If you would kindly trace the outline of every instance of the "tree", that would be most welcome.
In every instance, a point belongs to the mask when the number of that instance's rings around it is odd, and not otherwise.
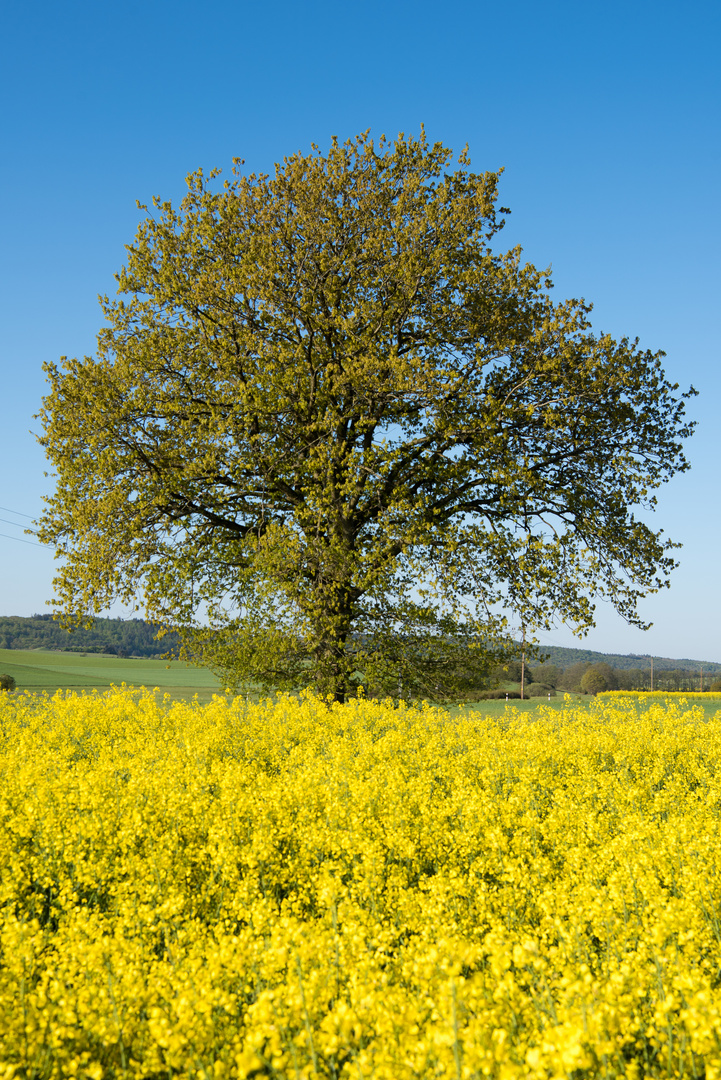
[[[562,670],[555,664],[549,662],[545,662],[540,665],[535,667],[533,676],[535,681],[554,688],[558,685],[562,677]]]
[[[0,690],[9,691],[16,689],[16,681],[10,674],[0,674]]]
[[[589,662],[579,661],[565,668],[561,678],[559,684],[562,689],[576,691],[580,690],[582,679],[588,669],[591,665]]]
[[[586,671],[581,679],[580,686],[581,690],[585,693],[596,694],[608,690],[616,689],[618,686],[615,670],[609,665],[601,661],[600,663],[591,665]]]
[[[618,689],[629,690],[638,689],[645,685],[647,677],[647,673],[640,669],[634,668],[622,670],[615,669],[615,675]]]
[[[593,623],[594,597],[602,596],[638,626],[637,599],[665,584],[673,562],[666,539],[634,516],[634,505],[654,506],[653,489],[687,466],[680,443],[690,432],[682,398],[664,376],[660,354],[592,332],[584,300],[550,301],[551,274],[522,262],[520,247],[500,254],[493,247],[507,211],[496,206],[499,173],[471,173],[468,159],[421,137],[374,142],[367,135],[285,159],[272,175],[244,175],[238,159],[228,182],[194,172],[180,208],[154,198],[119,275],[119,298],[100,301],[107,324],[98,335],[97,355],[46,366],[51,391],[44,401],[41,441],[58,477],[37,534],[56,548],[63,564],[56,580],[56,606],[68,626],[120,599],[182,634],[187,649],[219,669],[234,686],[251,679],[276,687],[310,684],[341,701],[361,676],[374,686],[444,696],[469,647],[482,658],[503,655],[506,613],[521,614],[524,626],[547,627],[560,617],[582,633]]]

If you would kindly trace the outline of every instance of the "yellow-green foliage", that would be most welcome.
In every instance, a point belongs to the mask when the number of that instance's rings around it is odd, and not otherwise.
[[[208,705],[176,704],[121,690],[104,695],[2,696],[0,750],[2,922],[0,985],[0,1077],[274,1077],[383,1078],[720,1077],[721,933],[718,886],[721,857],[721,718],[704,724],[700,710],[653,704],[639,719],[636,707],[618,700],[537,712],[535,721],[509,710],[504,720],[360,702],[329,708],[309,697],[251,706],[218,698]]]

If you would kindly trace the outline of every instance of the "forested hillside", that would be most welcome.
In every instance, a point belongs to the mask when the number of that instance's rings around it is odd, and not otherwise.
[[[602,653],[590,650],[550,646],[541,646],[539,650],[540,655],[548,658],[548,662],[552,663],[564,669],[578,663],[594,664],[602,662],[619,671],[650,668],[651,655],[630,654],[626,655]],[[698,671],[702,669],[707,674],[721,672],[721,663],[713,662],[709,660],[698,660],[687,658],[670,658],[653,656],[654,673],[681,669]]]
[[[20,617],[12,616],[0,617],[0,648],[11,649],[33,649],[38,648],[67,651],[145,657],[161,656],[174,648],[178,642],[177,635],[169,634],[156,641],[157,626],[140,619],[127,620],[107,618],[96,618],[89,629],[79,628],[70,632],[63,630],[49,613],[30,617]]]

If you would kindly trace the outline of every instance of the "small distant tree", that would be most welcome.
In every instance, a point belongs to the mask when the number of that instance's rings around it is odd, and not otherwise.
[[[556,665],[551,663],[544,663],[534,668],[534,680],[547,686],[555,688],[557,686],[562,675],[562,669]]]
[[[0,690],[10,691],[15,689],[16,685],[15,679],[10,674],[0,674]]]
[[[711,692],[721,692],[721,679],[715,679],[711,684],[709,688]]]
[[[618,689],[627,690],[634,690],[643,687],[643,672],[639,669],[632,668],[628,669],[615,671]]]
[[[608,689],[606,680],[603,674],[591,667],[584,675],[581,681],[581,690],[585,693],[596,695]]]
[[[574,691],[580,690],[583,677],[591,665],[587,662],[577,662],[564,669],[563,673],[558,685],[563,689]]]
[[[506,663],[497,665],[492,670],[492,674],[495,679],[504,682],[515,682],[520,681],[521,673],[521,668],[520,661],[509,659]]]
[[[590,666],[581,679],[581,690],[585,693],[596,694],[608,690],[617,689],[618,685],[614,669],[609,665],[603,662],[596,664]]]

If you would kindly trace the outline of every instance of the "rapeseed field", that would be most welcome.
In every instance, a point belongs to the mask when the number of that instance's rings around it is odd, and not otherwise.
[[[209,705],[187,704],[120,689],[106,694],[0,695],[0,871],[1,875],[0,1078],[344,1078],[450,1078],[721,1077],[721,718],[704,722],[700,707],[652,702],[640,716],[636,703],[610,700],[494,719],[361,701],[330,707],[310,696],[251,705],[217,696]]]
[[[721,693],[706,691],[679,691],[657,690],[653,691],[643,690],[612,690],[600,693],[596,697],[607,700],[611,699],[618,700],[625,699],[637,701],[656,701],[661,700],[702,702],[713,704],[717,709],[721,709]]]

